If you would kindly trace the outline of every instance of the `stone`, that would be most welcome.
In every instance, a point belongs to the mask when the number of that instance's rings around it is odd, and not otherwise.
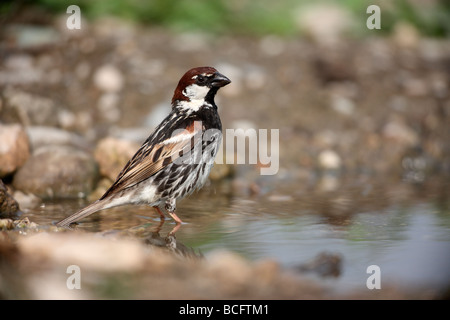
[[[319,154],[318,159],[319,166],[323,169],[328,170],[335,170],[340,168],[342,164],[342,161],[340,156],[334,151],[330,149],[326,149],[328,150],[324,150]]]
[[[4,105],[1,115],[5,122],[19,122],[25,126],[36,125],[58,125],[58,116],[57,107],[53,100],[46,97],[34,94],[18,89],[11,87],[7,87],[3,92]]]
[[[20,212],[19,206],[16,200],[8,193],[8,189],[7,188],[2,181],[1,179],[0,181],[0,218],[11,218],[16,216],[21,213]]]
[[[294,13],[294,18],[298,28],[314,40],[320,43],[334,43],[344,35],[355,24],[355,20],[348,10],[342,6],[333,4],[324,4],[318,3],[309,5],[301,6]]]
[[[38,197],[33,194],[29,193],[30,194],[26,194],[19,190],[16,190],[13,194],[14,199],[20,204],[20,207],[24,209],[35,208],[41,204],[42,200]]]
[[[95,159],[99,165],[100,174],[114,181],[117,176],[129,160],[136,152],[140,148],[140,144],[135,142],[111,137],[107,137],[99,141],[94,153]]]
[[[394,117],[386,123],[382,130],[382,133],[384,137],[392,141],[394,141],[402,145],[413,146],[419,143],[419,137],[417,133],[413,129],[407,125],[403,119],[398,117]]]
[[[11,219],[0,219],[0,230],[10,230],[14,228],[13,220]]]
[[[89,153],[67,146],[44,146],[34,151],[33,155],[29,158],[25,165],[18,170],[13,179],[13,186],[17,189],[25,193],[31,193],[41,198],[75,198],[84,197],[92,191],[96,183],[98,176],[98,170],[96,162]]]
[[[20,24],[13,24],[7,27],[8,31],[7,33],[9,40],[14,41],[21,50],[41,48],[47,46],[56,45],[60,40],[60,36],[58,32],[52,27],[34,25]]]
[[[114,66],[109,64],[106,64],[97,69],[94,74],[93,77],[94,84],[100,89],[107,92],[117,92],[121,90],[124,85],[124,79],[121,71]]]
[[[65,130],[53,127],[45,126],[31,126],[26,129],[29,137],[32,150],[36,150],[43,146],[54,145],[71,146],[80,149],[88,150],[91,148],[91,144],[85,139],[81,136],[75,133]]]
[[[119,101],[119,94],[111,92],[107,92],[102,94],[99,99],[97,104],[97,108],[102,118],[108,122],[113,123],[118,121],[121,117],[121,113],[120,109],[118,105]]]
[[[333,96],[331,99],[331,107],[334,111],[338,113],[346,116],[350,116],[354,113],[355,107],[355,106],[354,102],[350,99],[345,97],[339,96]]]
[[[420,32],[411,24],[404,22],[399,22],[395,24],[392,36],[395,44],[401,48],[414,49],[418,47],[420,42]]]
[[[14,172],[25,163],[30,155],[30,146],[28,137],[23,127],[17,124],[7,125],[0,124],[0,178],[4,177]]]

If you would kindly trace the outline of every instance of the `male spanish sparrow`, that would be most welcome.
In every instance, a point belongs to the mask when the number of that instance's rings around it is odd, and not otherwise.
[[[127,163],[112,185],[100,199],[68,217],[58,222],[56,226],[66,226],[100,210],[127,204],[146,204],[155,208],[164,220],[164,215],[160,208],[162,204],[178,226],[182,221],[176,214],[176,201],[182,198],[203,186],[209,174],[222,139],[221,131],[222,127],[221,122],[214,99],[218,89],[232,82],[213,67],[197,67],[186,72],[179,82],[172,99],[172,109],[169,114],[147,139],[136,153]]]

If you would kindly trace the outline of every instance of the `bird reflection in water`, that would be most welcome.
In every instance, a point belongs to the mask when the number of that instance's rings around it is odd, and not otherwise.
[[[180,228],[182,224],[178,224],[164,237],[159,234],[166,220],[161,220],[158,226],[155,227],[143,240],[146,245],[154,246],[160,248],[164,249],[176,255],[184,258],[188,258],[199,259],[204,257],[200,251],[196,252],[194,248],[187,247],[182,243],[177,240],[175,234]]]

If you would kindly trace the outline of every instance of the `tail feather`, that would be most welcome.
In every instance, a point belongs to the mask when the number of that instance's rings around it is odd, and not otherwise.
[[[97,201],[91,204],[77,212],[62,220],[57,223],[56,222],[56,226],[61,227],[67,226],[83,218],[103,209],[105,209],[109,207],[107,202],[106,202],[102,200],[97,200]]]

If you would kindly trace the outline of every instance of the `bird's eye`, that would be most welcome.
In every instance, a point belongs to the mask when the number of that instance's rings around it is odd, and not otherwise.
[[[202,84],[206,82],[206,77],[202,75],[198,75],[197,79],[197,83]]]

